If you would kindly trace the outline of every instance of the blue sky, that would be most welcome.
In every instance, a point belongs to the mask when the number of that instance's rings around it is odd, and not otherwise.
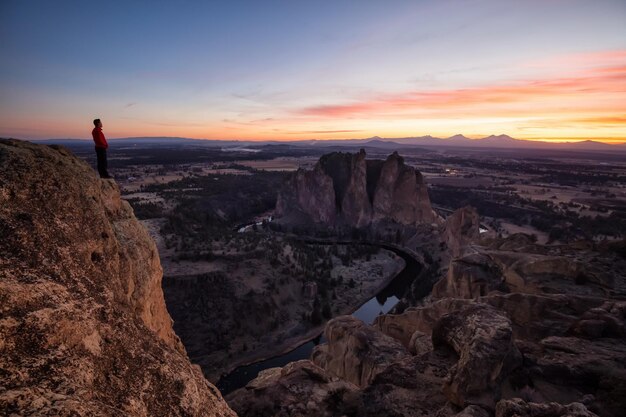
[[[526,138],[626,138],[620,117],[626,115],[626,95],[614,86],[625,80],[623,71],[610,80],[598,76],[626,65],[626,2],[557,0],[531,1],[184,1],[3,1],[0,5],[0,93],[0,135],[30,138],[61,137],[88,137],[91,118],[102,117],[109,136],[186,136],[202,138],[281,139],[346,137],[508,133]],[[514,89],[519,96],[492,98],[494,106],[464,98],[467,110],[459,107],[458,91],[470,89],[479,95],[497,88]],[[575,79],[580,87],[550,88],[528,101],[528,92],[519,86],[550,85],[564,79]],[[446,107],[422,98],[425,93],[446,97]],[[506,113],[496,102],[506,100]],[[541,113],[528,113],[528,107],[536,107]],[[560,98],[569,105],[557,109]],[[604,120],[585,125],[581,120]],[[591,77],[594,85],[584,84]]]

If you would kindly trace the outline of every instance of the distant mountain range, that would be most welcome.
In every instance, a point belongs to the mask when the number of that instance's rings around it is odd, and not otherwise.
[[[577,142],[558,142],[536,141],[516,139],[504,134],[498,135],[492,135],[477,139],[472,139],[460,134],[445,138],[441,138],[430,136],[395,138],[382,138],[377,136],[361,139],[305,140],[300,140],[287,142],[281,141],[265,141],[196,139],[176,137],[140,137],[109,139],[113,143],[129,145],[151,143],[163,145],[172,144],[185,144],[226,148],[239,147],[257,147],[269,145],[310,146],[316,147],[339,146],[363,146],[387,149],[396,149],[402,147],[440,147],[473,148],[524,149],[549,149],[556,150],[561,149],[607,151],[626,151],[626,144],[610,144],[589,140]],[[38,143],[52,143],[74,145],[81,143],[89,144],[91,140],[79,139],[46,139],[44,140],[32,140]]]
[[[478,139],[472,139],[460,134],[447,138],[439,138],[428,135],[419,137],[391,138],[382,138],[377,136],[365,139],[360,139],[333,141],[336,144],[346,145],[359,143],[364,145],[378,147],[391,148],[401,146],[446,147],[489,148],[501,148],[512,149],[516,148],[525,149],[558,149],[591,150],[605,151],[610,150],[626,151],[626,144],[608,144],[600,142],[588,140],[577,142],[557,142],[535,141],[516,139],[504,134],[500,135],[492,135]],[[299,143],[307,143],[312,145],[329,143],[328,141],[316,140],[312,141],[302,141]]]

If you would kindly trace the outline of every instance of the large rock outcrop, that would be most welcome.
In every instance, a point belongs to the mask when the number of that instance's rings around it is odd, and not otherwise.
[[[501,267],[486,254],[482,253],[478,253],[459,258],[453,259],[450,263],[446,277],[437,282],[433,287],[432,294],[434,298],[444,298],[449,294],[454,294],[454,298],[475,298],[486,295],[493,291],[499,291],[508,292]]]
[[[317,347],[311,359],[336,376],[354,382],[359,389],[342,398],[358,416],[421,417],[486,416],[537,416],[550,417],[573,416],[621,416],[626,406],[626,260],[614,252],[587,245],[563,245],[544,247],[517,235],[509,239],[472,241],[464,255],[452,259],[447,272],[435,286],[432,295],[413,307],[403,306],[399,313],[378,316],[373,326],[366,326],[352,318],[338,318],[330,322],[326,331],[327,344]],[[280,397],[271,397],[274,410],[282,403]],[[302,380],[298,383],[304,388],[314,382]]]
[[[438,298],[474,298],[496,292],[505,293],[546,294],[561,294],[603,297],[614,291],[614,287],[621,285],[615,282],[615,276],[605,273],[602,266],[560,254],[549,254],[486,250],[482,249],[477,253],[473,253],[454,259],[450,263],[446,277],[437,282],[433,288],[433,297]]]
[[[457,257],[461,255],[469,244],[476,241],[480,235],[480,222],[478,212],[474,207],[466,206],[456,210],[445,220],[444,233],[444,239],[452,256]]]
[[[508,400],[503,400],[498,403],[496,410],[496,417],[599,417],[594,413],[590,412],[583,403],[573,403],[565,405],[559,404],[554,402],[542,404],[538,403],[529,403],[519,398]]]
[[[317,222],[328,224],[334,224],[336,217],[336,204],[332,178],[325,173],[319,162],[312,171],[307,171],[300,169],[291,177],[286,182],[283,189],[291,191],[279,193],[276,209],[276,214],[286,217],[294,217],[289,220],[298,223],[308,219],[312,219]]]
[[[490,305],[500,311],[505,312],[511,321],[515,338],[536,342],[549,336],[575,334],[587,337],[595,332],[598,336],[621,337],[623,318],[615,302],[607,301],[597,297],[569,296],[561,294],[549,295],[542,295],[513,293],[514,294],[494,294],[474,299],[460,298],[444,298],[420,307],[407,308],[403,313],[394,315],[381,315],[375,319],[374,326],[401,342],[406,348],[411,348],[416,333],[430,335],[437,322],[446,314],[478,303]],[[595,325],[590,329],[589,320]]]
[[[436,324],[432,332],[432,341],[435,348],[444,345],[451,347],[460,356],[457,364],[451,368],[443,386],[444,392],[450,401],[459,406],[479,405],[492,410],[501,396],[501,382],[513,370],[521,365],[522,357],[514,342],[511,322],[504,314],[489,306],[477,304],[461,310],[457,310],[442,317]]]
[[[330,374],[307,359],[287,364],[284,368],[272,368],[262,371],[256,379],[234,395],[227,397],[231,406],[237,411],[240,417],[273,417],[277,416],[324,417],[351,415],[355,408],[354,402],[357,391],[357,387]],[[279,403],[273,399],[280,399]]]
[[[408,357],[408,352],[404,352],[399,342],[367,325],[358,319],[351,316],[341,316],[329,321],[325,329],[325,333],[328,343],[316,347],[311,356],[312,361],[332,374],[361,387],[369,385],[376,375],[388,367],[389,363]]]
[[[174,334],[161,289],[162,272],[156,247],[145,230],[135,218],[129,204],[120,199],[118,186],[111,180],[99,180],[89,166],[61,147],[36,145],[16,140],[0,140],[0,373],[0,409],[7,415],[92,416],[235,416],[217,390],[204,379],[198,367],[191,364],[178,337]]]
[[[322,156],[312,171],[298,170],[285,184],[279,192],[276,209],[276,215],[279,221],[289,224],[306,224],[311,222],[327,226],[348,226],[362,228],[378,222],[394,222],[401,225],[410,226],[425,223],[432,223],[439,220],[431,207],[426,185],[420,172],[406,165],[403,159],[395,152],[384,161],[378,160],[366,160],[366,154],[362,149],[358,154],[340,153],[333,153]]]

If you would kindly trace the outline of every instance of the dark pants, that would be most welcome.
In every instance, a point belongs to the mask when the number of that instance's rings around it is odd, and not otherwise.
[[[111,176],[108,174],[107,165],[107,160],[106,149],[97,147],[94,149],[96,150],[97,160],[97,167],[99,174],[101,178],[107,178]]]

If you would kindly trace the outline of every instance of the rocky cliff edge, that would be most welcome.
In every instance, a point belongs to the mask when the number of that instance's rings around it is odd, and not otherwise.
[[[0,409],[3,415],[70,416],[235,416],[216,389],[204,379],[198,367],[190,363],[182,345],[172,329],[172,321],[166,309],[161,288],[162,271],[156,247],[128,204],[121,199],[118,187],[113,180],[100,180],[89,166],[62,147],[37,145],[22,141],[0,139]]]

